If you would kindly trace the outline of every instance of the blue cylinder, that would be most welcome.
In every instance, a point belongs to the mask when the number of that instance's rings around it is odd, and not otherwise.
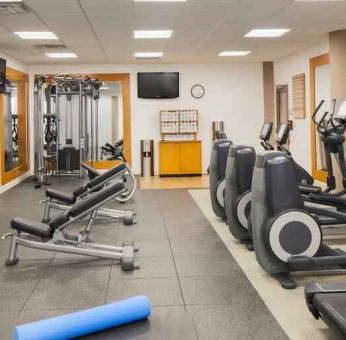
[[[151,306],[150,302],[146,296],[142,295],[117,302],[89,309],[68,314],[15,327],[13,337],[14,340],[63,340],[83,336],[133,322],[145,319],[149,317],[151,313]]]

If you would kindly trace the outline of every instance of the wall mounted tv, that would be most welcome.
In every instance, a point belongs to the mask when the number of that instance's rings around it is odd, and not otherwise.
[[[138,81],[138,97],[145,99],[170,99],[179,97],[179,73],[175,72],[158,72],[154,73],[138,73],[137,77]]]

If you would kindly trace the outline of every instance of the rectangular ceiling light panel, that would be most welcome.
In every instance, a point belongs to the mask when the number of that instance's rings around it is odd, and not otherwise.
[[[52,32],[14,32],[16,35],[23,39],[28,40],[58,40],[58,37]]]
[[[226,57],[230,56],[228,57],[241,56],[246,56],[250,54],[252,52],[250,51],[225,51],[221,52],[218,56],[222,57]]]
[[[66,58],[77,58],[78,56],[74,53],[46,53],[46,56],[50,58],[57,58],[61,59]]]
[[[137,52],[134,54],[135,58],[161,58],[163,56],[163,52]]]
[[[291,30],[289,29],[284,28],[286,29],[279,28],[281,29],[254,29],[249,32],[244,36],[247,37],[251,37],[256,38],[254,37],[262,38],[279,37],[289,32]]]
[[[185,2],[188,0],[134,0],[134,2]]]
[[[173,31],[171,30],[138,30],[134,31],[134,38],[137,39],[167,39],[171,38]]]

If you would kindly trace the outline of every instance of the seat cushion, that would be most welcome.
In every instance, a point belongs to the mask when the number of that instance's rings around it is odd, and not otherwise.
[[[56,190],[49,188],[46,191],[46,196],[52,199],[54,199],[67,204],[74,204],[76,200],[76,196],[73,194],[66,193]]]
[[[76,217],[88,211],[89,209],[96,208],[96,206],[106,200],[123,192],[125,188],[123,181],[118,181],[108,186],[94,194],[90,195],[73,205],[68,211],[68,216]]]
[[[320,294],[316,294],[313,298],[313,303],[314,305],[322,316],[322,319],[329,325],[336,330],[344,337],[342,338],[346,337],[346,293],[322,293]]]
[[[54,231],[49,225],[29,220],[16,217],[10,222],[11,228],[16,230],[19,232],[24,232],[33,235],[45,238],[50,238],[52,235]]]
[[[92,189],[100,184],[107,182],[114,177],[119,175],[123,173],[127,170],[127,167],[125,163],[122,163],[117,166],[105,172],[92,180],[87,184],[88,188]]]

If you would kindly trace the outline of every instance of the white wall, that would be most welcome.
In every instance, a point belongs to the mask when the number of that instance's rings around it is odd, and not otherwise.
[[[0,51],[0,58],[2,58],[6,60],[7,62],[7,67],[10,67],[23,72],[28,72],[28,65],[25,64],[10,56],[5,54]]]
[[[198,109],[200,113],[200,132],[198,138],[203,141],[203,170],[205,171],[208,165],[211,146],[211,126],[213,120],[224,120],[227,133],[234,142],[254,145],[258,145],[258,137],[260,128],[263,122],[263,79],[261,63],[242,63],[238,64],[170,65],[62,65],[58,66],[46,65],[29,66],[32,79],[35,74],[68,73],[131,73],[132,148],[134,172],[139,173],[140,169],[140,140],[148,138],[155,140],[155,149],[156,171],[158,171],[158,143],[160,139],[159,118],[159,111],[165,109]],[[166,71],[180,72],[180,98],[171,100],[145,100],[137,98],[137,72],[145,72]],[[190,90],[193,85],[199,83],[206,87],[206,94],[203,99],[197,100],[191,97]],[[30,93],[32,97],[32,88]]]
[[[310,121],[311,117],[310,106],[310,58],[312,58],[329,52],[329,41],[327,37],[317,45],[283,59],[274,63],[275,86],[289,84],[289,112],[292,113],[293,104],[292,99],[292,76],[301,73],[305,73],[306,77],[306,109],[307,111],[305,119],[293,119],[292,115],[290,118],[294,120],[294,129],[291,135],[291,141],[290,148],[297,163],[298,163],[311,173],[311,138]]]

